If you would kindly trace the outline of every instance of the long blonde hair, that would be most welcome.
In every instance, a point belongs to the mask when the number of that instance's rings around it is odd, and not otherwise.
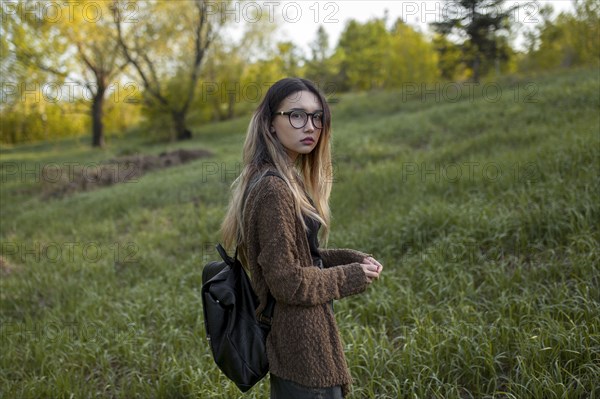
[[[242,155],[242,170],[231,186],[232,191],[228,209],[221,226],[221,235],[225,248],[231,248],[237,242],[240,248],[241,259],[245,261],[245,240],[243,223],[244,195],[259,172],[266,165],[275,168],[288,185],[293,195],[296,214],[306,231],[303,214],[316,219],[323,225],[319,233],[326,246],[328,240],[330,224],[330,216],[329,199],[332,185],[331,144],[331,112],[324,96],[314,84],[308,80],[299,78],[285,78],[272,85],[252,117],[248,127]],[[315,94],[320,100],[324,114],[322,131],[316,146],[309,154],[299,154],[294,164],[290,164],[285,148],[270,131],[273,115],[282,101],[287,97],[300,91],[309,91]],[[311,205],[305,194],[305,190],[313,200],[315,207]]]

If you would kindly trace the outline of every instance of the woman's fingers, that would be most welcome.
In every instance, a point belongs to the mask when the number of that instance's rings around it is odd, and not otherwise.
[[[370,263],[362,263],[361,265],[365,274],[370,282],[374,279],[378,278],[379,276],[378,266],[374,264]]]
[[[380,269],[384,268],[383,267],[380,262],[373,258],[371,258],[373,263],[374,263],[379,266]]]
[[[380,272],[383,268],[383,266],[375,259],[371,257],[367,257],[363,260],[377,266],[377,271]]]

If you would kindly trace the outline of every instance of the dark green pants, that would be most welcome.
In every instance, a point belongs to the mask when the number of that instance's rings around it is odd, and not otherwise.
[[[307,387],[291,381],[277,377],[276,375],[270,374],[271,392],[270,399],[343,399],[341,387],[339,386],[324,388],[315,388]]]

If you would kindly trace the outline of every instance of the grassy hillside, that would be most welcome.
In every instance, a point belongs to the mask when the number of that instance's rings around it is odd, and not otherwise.
[[[383,276],[362,295],[340,300],[334,305],[355,383],[352,398],[600,398],[598,379],[600,372],[600,180],[599,71],[582,69],[534,78],[512,78],[478,87],[442,85],[422,96],[404,91],[340,95],[334,107],[334,186],[332,196],[333,224],[329,247],[352,247],[375,255],[385,266]],[[194,140],[182,144],[152,145],[136,134],[111,142],[108,150],[94,151],[83,141],[75,140],[2,149],[1,224],[2,259],[0,290],[0,398],[110,397],[119,398],[237,398],[243,396],[215,368],[204,337],[200,293],[202,264],[218,257],[213,248],[228,199],[228,188],[237,173],[248,117],[198,128]],[[154,154],[181,147],[209,149],[216,155],[145,175],[135,181],[49,200],[41,197],[44,166],[72,162],[90,166],[120,154]],[[267,398],[268,378],[244,397]]]

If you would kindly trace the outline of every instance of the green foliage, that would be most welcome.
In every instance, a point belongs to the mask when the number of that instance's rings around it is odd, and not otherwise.
[[[386,73],[386,55],[390,46],[389,42],[390,38],[383,19],[375,19],[362,24],[353,20],[348,23],[339,40],[338,49],[341,55],[341,59],[339,83],[345,84],[342,88],[352,90],[365,90],[382,87],[385,79],[383,74]]]
[[[78,136],[90,131],[93,124],[90,119],[95,105],[101,110],[94,116],[99,122],[94,132],[96,144],[102,145],[104,133],[101,124],[106,121],[109,131],[115,129],[124,130],[138,121],[138,112],[128,112],[116,104],[123,93],[119,75],[124,62],[117,51],[110,9],[110,2],[103,3],[84,1],[73,4],[69,11],[56,2],[42,1],[31,2],[18,1],[2,4],[2,34],[3,38],[2,53],[3,90],[0,111],[2,119],[0,142],[13,144],[30,141],[49,140],[70,136]],[[110,111],[110,116],[104,116],[99,103]]]
[[[432,44],[420,33],[416,31],[411,27],[398,19],[391,31],[388,64],[386,68],[388,74],[385,80],[383,87],[390,88],[401,87],[402,84],[408,82],[432,82],[438,79],[438,55],[434,50]]]
[[[204,57],[188,112],[179,120],[173,116],[186,102],[190,79],[189,68],[195,44],[192,34],[196,14],[193,2],[121,2],[123,9],[135,9],[136,23],[126,23],[125,40],[138,43],[141,59],[145,57],[156,62],[143,68],[148,76],[156,74],[155,89],[162,94],[169,106],[152,97],[141,82],[124,81],[124,76],[114,76],[114,80],[107,81],[103,120],[108,135],[121,135],[134,128],[145,133],[150,141],[173,137],[174,119],[195,127],[248,115],[262,98],[270,84],[286,76],[303,76],[315,81],[327,95],[360,90],[400,88],[434,82],[463,81],[474,75],[473,62],[480,55],[482,80],[494,78],[519,71],[531,74],[562,66],[600,65],[600,7],[595,0],[576,0],[574,14],[564,13],[550,21],[550,9],[542,8],[540,14],[545,18],[539,29],[528,32],[529,48],[526,54],[515,54],[506,36],[498,33],[510,29],[506,16],[511,14],[510,8],[499,16],[493,12],[507,2],[492,0],[467,0],[452,3],[464,8],[461,21],[447,20],[441,33],[459,32],[464,40],[457,45],[444,34],[436,34],[429,38],[400,20],[387,27],[387,17],[373,19],[364,23],[349,21],[336,45],[331,47],[325,27],[321,26],[311,47],[311,57],[305,58],[294,43],[274,40],[273,35],[276,26],[268,21],[268,13],[246,16],[254,22],[245,25],[241,40],[234,40],[225,34],[216,36]],[[13,8],[5,8],[0,31],[0,71],[4,79],[0,111],[0,143],[11,144],[82,136],[91,129],[91,95],[52,102],[54,86],[62,84],[67,72],[82,76],[90,72],[79,57],[64,56],[71,51],[102,64],[102,54],[109,53],[112,35],[110,18],[97,25],[80,19],[53,24],[49,18],[35,20],[35,13],[12,12]],[[2,3],[3,7],[26,7],[26,1]],[[70,87],[60,88],[65,99]],[[89,3],[81,3],[74,11],[79,11]],[[94,83],[95,78],[89,74],[87,81]],[[464,11],[475,6],[476,13]],[[215,22],[223,23],[214,12]],[[228,8],[227,1],[217,7]],[[28,94],[30,90],[37,90],[37,94]],[[111,16],[106,9],[102,15]]]
[[[432,43],[436,51],[438,58],[438,65],[440,76],[443,80],[449,81],[454,80],[466,80],[467,77],[466,72],[466,67],[462,61],[462,52],[460,46],[447,39],[447,36],[435,33],[432,39]]]
[[[532,48],[523,61],[521,67],[528,70],[542,70],[583,65],[591,65],[600,66],[600,4],[593,0],[580,0],[575,3],[575,13],[562,13],[553,21],[546,17],[533,39]]]
[[[78,112],[81,107],[77,105],[60,107],[56,105],[46,105],[40,100],[29,105],[24,103],[19,102],[13,105],[11,112],[2,117],[2,122],[0,125],[0,132],[1,142],[6,143],[15,144],[27,142],[78,136],[89,130],[90,123],[87,115]],[[42,94],[38,92],[37,94],[40,98]]]
[[[166,119],[171,117],[169,129],[162,132],[163,137],[172,140],[185,140],[191,137],[192,133],[187,127],[187,119],[197,86],[201,64],[215,36],[215,32],[226,22],[207,9],[212,6],[204,2],[135,2],[115,4],[117,10],[123,9],[115,20],[118,30],[119,48],[125,55],[144,87],[143,97],[146,117],[153,124],[163,125]],[[130,24],[124,12],[132,5],[135,9],[135,24]]]
[[[53,98],[58,93],[64,97],[68,91],[68,86],[63,86],[57,91],[51,91],[47,88],[56,86],[34,84],[23,81],[24,86],[15,85],[15,92],[19,98],[3,111],[2,120],[0,124],[0,143],[12,145],[30,142],[59,140],[64,138],[89,136],[91,121],[89,109],[90,101],[83,99],[75,99],[62,103],[54,102]],[[124,102],[125,96],[114,91],[105,99],[105,109],[103,120],[105,126],[107,139],[116,135],[121,135],[139,123],[140,117],[140,110],[138,106]],[[22,87],[32,89],[23,96]],[[131,98],[136,100],[135,95]]]
[[[333,220],[330,246],[354,248],[375,254],[385,267],[381,278],[363,294],[337,301],[335,311],[355,385],[351,398],[598,398],[600,339],[600,250],[598,169],[600,82],[596,68],[553,73],[541,78],[511,77],[499,82],[503,95],[493,100],[485,90],[467,91],[458,101],[439,95],[411,96],[399,90],[341,94],[333,109],[334,186],[331,201]],[[215,367],[205,339],[199,298],[202,265],[217,258],[214,247],[227,203],[229,186],[237,174],[248,117],[198,127],[198,136],[184,144],[189,148],[203,147],[215,151],[215,157],[151,173],[134,182],[44,202],[39,196],[40,184],[10,168],[11,163],[29,171],[51,163],[75,162],[91,164],[124,152],[156,154],[175,148],[174,144],[147,146],[143,134],[118,138],[100,154],[74,139],[51,144],[30,144],[2,150],[0,233],[3,253],[0,274],[0,391],[3,397],[157,397],[240,398],[241,394]],[[268,397],[268,378],[243,397]],[[56,248],[61,248],[62,259],[56,260]]]
[[[363,24],[351,20],[342,33],[335,53],[332,58],[339,66],[339,72],[335,80],[341,91],[352,90],[363,90],[400,87],[405,82],[417,83],[434,81],[438,77],[437,56],[430,42],[421,34],[398,19],[390,31],[386,28],[384,19],[374,19]]]

